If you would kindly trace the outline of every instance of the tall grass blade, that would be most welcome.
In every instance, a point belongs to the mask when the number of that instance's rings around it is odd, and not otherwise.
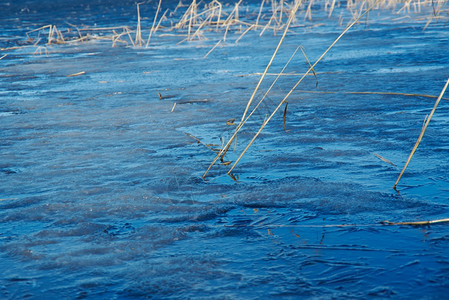
[[[138,18],[136,31],[135,44],[139,46],[140,47],[142,46],[142,42],[143,42],[141,35],[141,25],[140,8],[140,4],[143,4],[141,3],[137,3],[137,16]]]
[[[157,9],[153,22],[152,27],[150,31],[149,36],[146,43],[146,47],[148,47],[149,43],[150,43],[151,37],[154,31],[155,26],[159,11],[160,11],[161,4],[162,0],[159,0],[158,8]]]
[[[428,117],[426,117],[425,123],[421,131],[417,141],[410,154],[405,165],[404,166],[393,187],[396,191],[396,188],[411,159],[415,152],[423,137],[429,123],[436,109],[446,90],[449,84],[449,79],[448,79],[437,100],[436,101],[432,110]]]

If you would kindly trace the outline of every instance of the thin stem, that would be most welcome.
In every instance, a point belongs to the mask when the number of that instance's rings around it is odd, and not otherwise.
[[[435,103],[433,108],[429,116],[427,117],[426,118],[424,126],[423,126],[417,141],[410,154],[406,163],[403,168],[394,185],[393,187],[396,191],[396,187],[400,180],[417,148],[421,141],[423,137],[429,123],[436,109],[446,90],[449,84],[449,79],[448,79],[438,98]]]

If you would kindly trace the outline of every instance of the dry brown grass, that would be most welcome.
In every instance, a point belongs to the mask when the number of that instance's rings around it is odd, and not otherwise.
[[[153,23],[151,29],[146,43],[146,47],[148,47],[151,39],[152,34],[153,34],[159,25],[162,20],[164,19],[165,15],[165,14],[161,17],[160,22],[158,24],[158,25],[156,28],[155,26],[157,19],[161,6],[162,0],[160,0],[158,4],[158,8],[157,8]]]
[[[392,189],[396,189],[397,186],[410,161],[414,154],[422,139],[430,121],[434,114],[438,105],[442,98],[449,84],[449,79],[448,79],[445,84],[439,96],[436,101],[432,110],[429,115],[425,118],[423,127],[417,140],[402,170],[395,183]]]
[[[241,0],[232,5],[225,4],[217,0],[207,1],[206,2],[193,0],[187,6],[180,2],[172,12],[167,8],[160,18],[159,16],[164,3],[160,0],[150,28],[146,28],[142,23],[141,6],[149,4],[142,2],[136,4],[137,14],[137,22],[134,27],[126,25],[114,27],[85,27],[79,28],[74,25],[61,31],[56,25],[50,24],[27,32],[28,41],[37,47],[43,42],[48,45],[85,42],[91,40],[111,40],[113,48],[119,44],[134,47],[149,47],[151,39],[160,31],[159,38],[170,33],[180,37],[182,42],[204,39],[208,39],[208,32],[215,32],[213,44],[231,41],[237,43],[250,32],[256,31],[260,37],[270,31],[274,36],[279,32],[285,32],[285,27],[293,27],[300,19],[313,20],[313,5],[324,3],[324,9],[330,18],[340,3],[335,0],[310,0],[306,2],[291,0],[262,0],[260,5],[255,9],[247,5]],[[404,2],[397,0],[347,0],[346,7],[353,19],[344,21],[340,16],[340,23],[350,24],[355,20],[360,21],[361,14],[370,6],[371,10],[378,9],[389,9],[399,16],[413,12],[419,12],[425,7],[432,7],[432,14],[427,17],[426,27],[433,22],[448,19],[447,0],[409,0]],[[297,11],[295,19],[289,20],[293,10]],[[148,37],[145,43],[142,37],[145,31]],[[222,36],[217,38],[217,32],[221,32]],[[249,17],[256,14],[257,18]],[[232,31],[232,39],[229,38]]]

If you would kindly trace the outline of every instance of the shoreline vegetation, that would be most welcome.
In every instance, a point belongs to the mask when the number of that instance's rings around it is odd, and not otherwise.
[[[137,23],[133,26],[124,25],[103,27],[78,25],[67,22],[63,25],[57,24],[48,24],[26,32],[25,40],[20,41],[20,45],[0,49],[4,51],[33,46],[38,47],[35,53],[41,54],[45,47],[55,44],[63,44],[80,43],[95,40],[110,41],[112,47],[122,45],[127,46],[148,48],[151,44],[151,40],[156,34],[158,38],[170,36],[176,36],[180,38],[179,44],[189,41],[214,39],[214,43],[206,57],[217,47],[222,43],[227,42],[237,43],[251,31],[257,32],[259,37],[270,33],[276,36],[288,27],[288,32],[293,32],[294,27],[321,26],[313,23],[315,10],[324,10],[328,18],[332,17],[336,19],[338,27],[346,28],[353,23],[364,23],[369,24],[369,11],[382,10],[388,11],[398,17],[388,20],[392,22],[408,17],[412,14],[419,14],[425,11],[427,15],[421,15],[418,19],[425,20],[424,31],[433,22],[440,22],[447,23],[449,19],[449,11],[448,0],[414,0],[410,1],[386,0],[354,0],[346,1],[328,0],[322,1],[316,0],[304,1],[264,0],[260,1],[260,6],[246,4],[241,0],[234,4],[222,3],[217,0],[209,1],[201,1],[193,0],[189,5],[180,1],[174,9],[164,8],[163,0],[159,0],[155,14],[152,18],[141,16],[141,6],[152,6],[154,2],[141,2],[136,4],[136,15]],[[345,14],[341,13],[336,17],[336,8],[344,8]],[[141,26],[144,18],[150,26]],[[214,32],[213,38],[208,37],[208,32]]]
[[[288,99],[306,76],[314,76],[318,87],[318,78],[314,68],[353,26],[365,22],[369,24],[369,13],[375,10],[387,10],[397,16],[396,20],[407,17],[411,14],[420,14],[419,18],[426,22],[421,30],[426,30],[432,22],[449,22],[449,9],[447,0],[402,1],[392,0],[359,0],[341,1],[332,0],[321,1],[313,0],[307,1],[261,0],[259,5],[253,4],[246,4],[241,0],[234,3],[221,2],[217,0],[207,1],[192,0],[189,4],[181,1],[172,9],[164,7],[163,1],[159,0],[153,18],[141,16],[141,7],[145,5],[155,5],[156,2],[142,2],[136,4],[137,24],[133,27],[128,26],[96,27],[77,26],[68,22],[65,29],[57,25],[47,25],[28,31],[23,45],[0,49],[5,52],[19,48],[32,46],[36,48],[34,54],[47,54],[49,46],[65,44],[82,43],[94,40],[110,41],[113,48],[119,45],[138,48],[150,48],[154,39],[175,36],[180,38],[178,44],[200,40],[211,40],[212,48],[203,56],[204,60],[218,47],[230,42],[238,43],[251,31],[256,32],[259,37],[269,34],[279,35],[280,39],[263,73],[253,74],[261,77],[247,103],[239,122],[235,123],[236,127],[233,135],[216,151],[216,155],[202,177],[206,178],[211,168],[220,160],[221,164],[230,167],[227,173],[231,178],[236,179],[232,172],[240,160],[275,114],[284,106],[283,123],[285,131]],[[286,36],[294,31],[295,27],[305,27],[304,22],[313,27],[314,12],[318,9],[324,10],[328,18],[335,17],[338,27],[342,28],[341,33],[315,62],[310,61],[303,47],[299,45],[280,73],[269,73],[270,68]],[[293,74],[300,78],[267,116],[256,133],[234,162],[225,161],[225,155],[237,138],[238,133],[260,105],[281,76],[289,76],[284,71],[294,56],[301,52],[309,70],[302,74]],[[403,169],[393,187],[395,191],[399,181],[424,134],[426,128],[441,99],[449,100],[443,97],[448,84],[448,80],[439,97],[432,95],[422,95],[414,93],[397,93],[390,91],[358,92],[362,94],[400,95],[410,97],[419,97],[438,98],[429,117],[425,117],[425,125]],[[275,78],[258,103],[254,105],[255,96],[263,82],[270,76]],[[382,161],[395,165],[388,159],[375,154]],[[68,77],[83,75],[85,71],[68,75]],[[336,8],[345,13],[336,16]],[[325,91],[302,91],[307,92],[327,93]],[[0,56],[0,60],[9,55],[5,53]],[[145,17],[146,25],[141,24]],[[173,104],[172,112],[177,104]],[[163,98],[159,93],[159,99]]]

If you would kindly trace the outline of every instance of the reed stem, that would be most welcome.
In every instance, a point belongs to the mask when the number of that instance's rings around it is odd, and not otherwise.
[[[415,144],[407,160],[407,161],[398,177],[393,187],[396,191],[396,188],[411,159],[413,156],[422,139],[429,123],[433,115],[449,84],[449,79],[448,79],[445,84],[438,98],[435,103],[433,108],[431,112],[427,117],[426,115],[425,123]]]

